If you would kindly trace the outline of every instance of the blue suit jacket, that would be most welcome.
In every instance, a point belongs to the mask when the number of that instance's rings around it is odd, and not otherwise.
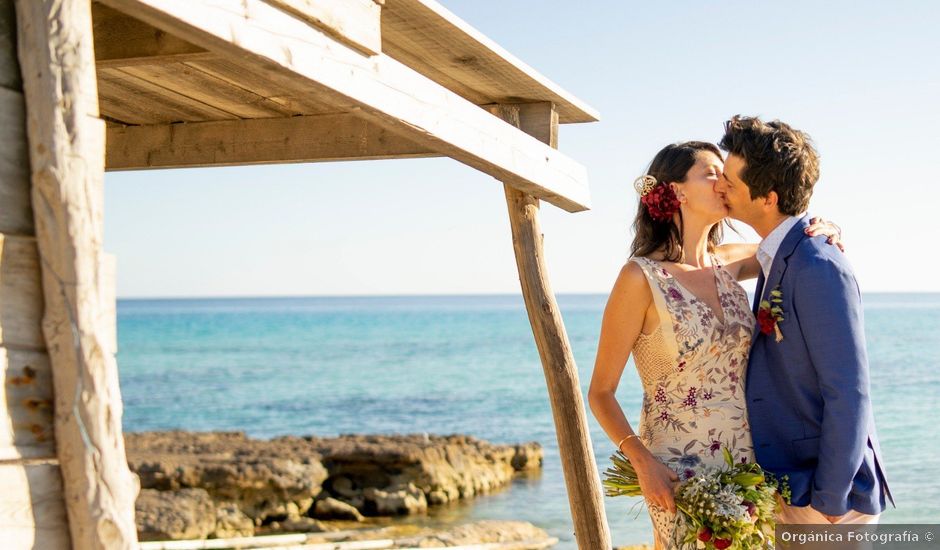
[[[753,308],[756,314],[761,297],[778,287],[782,292],[783,321],[778,324],[784,339],[777,343],[774,334],[764,335],[756,325],[746,377],[746,399],[756,458],[760,465],[775,474],[789,476],[793,506],[810,506],[828,515],[842,515],[852,509],[868,514],[879,514],[885,509],[885,496],[893,502],[886,481],[869,395],[870,388],[861,299],[855,276],[844,254],[820,237],[810,238],[804,232],[809,220],[805,215],[787,234],[776,255],[767,281],[760,274]]]

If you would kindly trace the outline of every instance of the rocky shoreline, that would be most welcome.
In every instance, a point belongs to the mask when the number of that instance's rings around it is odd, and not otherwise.
[[[140,541],[235,537],[282,532],[325,532],[357,526],[365,526],[376,519],[426,514],[429,509],[473,498],[506,487],[514,476],[542,469],[542,447],[534,442],[499,446],[466,435],[346,435],[330,438],[285,436],[267,440],[251,439],[241,432],[171,432],[127,433],[125,439],[129,464],[142,482],[137,504],[137,518]],[[496,529],[498,542],[549,538],[545,532],[525,522],[480,522]],[[487,539],[485,525],[471,530],[476,538]],[[429,546],[449,546],[453,544],[428,542]],[[417,537],[435,537],[426,532]]]

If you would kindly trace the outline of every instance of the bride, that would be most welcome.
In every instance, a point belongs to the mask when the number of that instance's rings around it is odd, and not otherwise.
[[[729,213],[722,196],[714,189],[724,167],[719,149],[714,144],[692,141],[667,146],[653,158],[646,175],[636,181],[641,201],[634,223],[635,237],[631,247],[631,257],[619,274],[606,305],[589,393],[589,406],[603,429],[634,466],[653,524],[656,549],[669,548],[675,519],[674,489],[684,471],[697,465],[720,466],[724,463],[722,448],[728,449],[736,461],[755,461],[744,399],[744,377],[755,319],[746,293],[737,282],[757,277],[760,267],[755,255],[758,245],[721,245],[723,220]],[[631,427],[614,395],[627,361],[632,352],[644,391],[638,434]],[[839,246],[836,227],[818,222],[806,230],[810,235],[825,234]]]

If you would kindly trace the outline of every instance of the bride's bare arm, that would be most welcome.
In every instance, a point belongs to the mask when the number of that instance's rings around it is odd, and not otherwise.
[[[757,277],[761,268],[756,256],[759,244],[747,243],[736,243],[732,244],[723,244],[716,247],[716,252],[727,270],[739,281],[752,279]],[[806,230],[808,235],[812,236],[823,235],[828,237],[828,243],[845,250],[841,240],[841,231],[835,224],[817,217],[810,219],[810,224]]]
[[[760,265],[756,258],[758,245],[750,243],[735,243],[733,244],[723,244],[716,247],[716,253],[724,265],[726,270],[732,274],[736,280],[741,281],[756,278],[759,273]]]
[[[652,304],[652,294],[642,270],[637,264],[630,262],[622,268],[611,292],[603,317],[597,353],[588,396],[591,411],[613,443],[621,443],[620,449],[636,468],[642,492],[646,500],[673,512],[675,508],[673,494],[678,476],[652,455],[635,434],[624,414],[615,394],[626,364],[637,338],[642,331],[647,312]]]

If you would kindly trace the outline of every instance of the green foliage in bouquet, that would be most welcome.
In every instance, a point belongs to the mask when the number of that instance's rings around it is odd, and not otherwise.
[[[684,549],[749,550],[773,547],[775,522],[774,515],[777,505],[777,493],[789,504],[790,492],[785,476],[779,481],[755,463],[734,463],[732,455],[727,449],[723,449],[726,468],[711,468],[701,465],[697,457],[690,457],[689,467],[680,476],[682,480],[676,490],[675,500],[678,514],[673,540],[676,546]],[[614,465],[606,470],[603,485],[608,496],[638,496],[642,495],[635,469],[621,451],[610,457]]]

